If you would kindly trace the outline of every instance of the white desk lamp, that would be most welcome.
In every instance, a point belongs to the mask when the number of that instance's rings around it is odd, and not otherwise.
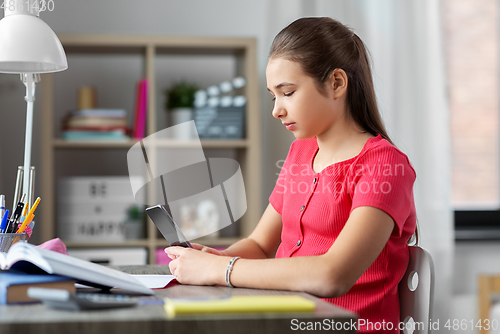
[[[32,136],[33,104],[35,97],[35,84],[40,81],[40,73],[58,72],[67,69],[67,59],[63,48],[58,38],[48,25],[39,18],[39,0],[5,1],[4,6],[5,17],[0,21],[0,73],[20,74],[22,82],[26,85],[26,93],[27,111],[25,141],[24,164],[23,193],[28,195]]]

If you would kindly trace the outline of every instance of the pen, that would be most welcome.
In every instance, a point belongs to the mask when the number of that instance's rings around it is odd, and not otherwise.
[[[34,196],[35,178],[35,167],[33,166],[30,167],[29,176],[29,187],[27,201],[28,203],[33,204],[34,202]]]
[[[8,208],[5,212],[5,213],[1,222],[0,227],[1,233],[5,233],[4,232],[6,228],[9,212]]]
[[[29,211],[27,215],[28,218],[31,214],[33,214],[38,205],[41,200],[41,199],[42,198],[38,197],[33,205]]]
[[[16,182],[14,197],[13,202],[13,207],[12,211],[14,211],[16,207],[16,203],[19,201],[20,195],[19,191],[20,191],[22,181],[23,177],[23,166],[18,166]]]
[[[25,205],[24,204],[22,201],[24,201],[25,196],[24,194],[22,200],[18,203],[16,208],[12,216],[7,228],[7,232],[12,231],[13,233],[16,229],[16,227],[17,221],[21,215]]]
[[[29,203],[27,203],[29,202],[25,203],[23,211],[22,218],[26,218],[28,209],[29,207]]]
[[[1,194],[3,195],[0,195],[0,219],[2,219],[4,215],[5,211],[5,195]]]
[[[42,198],[38,197],[33,205],[29,211],[21,226],[19,228],[16,226],[14,226],[14,231],[17,231],[17,233],[22,233],[25,229],[28,224],[30,224],[30,223],[34,217],[34,212]]]
[[[20,217],[19,219],[19,223],[14,227],[14,231],[17,231],[18,231],[24,222],[27,218],[27,213],[28,203],[25,203],[24,206],[23,213]],[[15,232],[17,233],[19,232]]]
[[[33,219],[35,215],[33,214],[26,219],[25,219],[23,223],[17,231],[16,233],[23,233],[26,228],[26,226],[28,226]]]

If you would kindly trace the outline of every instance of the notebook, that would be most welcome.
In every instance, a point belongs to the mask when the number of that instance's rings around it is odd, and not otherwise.
[[[275,295],[271,296],[234,296],[226,298],[210,299],[177,299],[169,298],[165,299],[164,309],[169,317],[175,317],[176,315],[200,313],[251,313],[274,312],[311,312],[315,310],[315,302],[300,296],[292,295]]]

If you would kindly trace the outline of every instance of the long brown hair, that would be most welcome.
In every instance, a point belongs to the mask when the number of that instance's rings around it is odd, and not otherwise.
[[[347,103],[348,115],[365,131],[373,135],[379,134],[393,145],[384,125],[378,107],[372,77],[369,54],[362,40],[350,29],[341,23],[329,17],[305,17],[294,21],[277,34],[272,43],[269,58],[282,58],[297,62],[305,73],[315,80],[317,88],[321,93],[325,93],[325,84],[330,78],[334,70],[338,68],[344,70],[348,78],[347,97]],[[418,228],[408,242],[418,242]]]
[[[384,138],[392,143],[386,131],[378,109],[367,51],[361,39],[347,27],[334,19],[327,17],[307,17],[298,19],[286,27],[274,38],[269,55],[269,59],[281,57],[299,63],[305,73],[312,77],[316,82],[317,87],[320,92],[325,93],[325,83],[329,80],[332,73],[336,68],[344,69],[348,78],[347,101],[349,116],[364,130],[374,135],[379,134]]]

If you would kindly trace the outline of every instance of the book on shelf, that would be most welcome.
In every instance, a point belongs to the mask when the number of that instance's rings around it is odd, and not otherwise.
[[[137,83],[136,94],[136,101],[134,118],[132,136],[134,138],[141,139],[145,137],[146,123],[147,109],[148,87],[148,83],[147,79],[142,79]]]
[[[125,117],[101,117],[89,116],[91,117],[83,116],[70,116],[64,120],[64,127],[66,128],[81,127],[79,128],[86,127],[127,127],[127,121]]]
[[[63,128],[63,131],[79,131],[98,132],[121,132],[125,134],[129,131],[127,127],[119,126],[115,126],[97,125],[99,126],[78,127],[67,127]]]
[[[106,141],[129,140],[127,124],[126,111],[122,109],[82,109],[78,110],[69,111],[63,120],[61,138],[68,140],[102,140]]]
[[[27,294],[28,287],[35,287],[61,289],[67,290],[71,293],[75,293],[76,289],[75,286],[76,280],[65,276],[42,274],[29,274],[21,272],[11,271],[2,271],[0,274],[0,304],[6,304],[32,302],[38,301],[36,299],[30,298]]]
[[[94,117],[115,118],[124,118],[128,115],[127,114],[126,110],[122,109],[113,109],[98,108],[94,109],[84,109],[74,110],[69,113],[71,116],[88,117]]]
[[[118,288],[144,294],[153,295],[153,291],[129,274],[107,267],[67,255],[44,249],[42,249],[28,243],[18,242],[11,247],[7,253],[0,253],[0,268],[4,270],[10,269],[30,274],[52,274],[69,277],[82,284],[105,289]]]
[[[71,130],[61,132],[61,138],[68,140],[128,140],[129,138],[124,131],[117,130],[109,131],[93,131]]]

